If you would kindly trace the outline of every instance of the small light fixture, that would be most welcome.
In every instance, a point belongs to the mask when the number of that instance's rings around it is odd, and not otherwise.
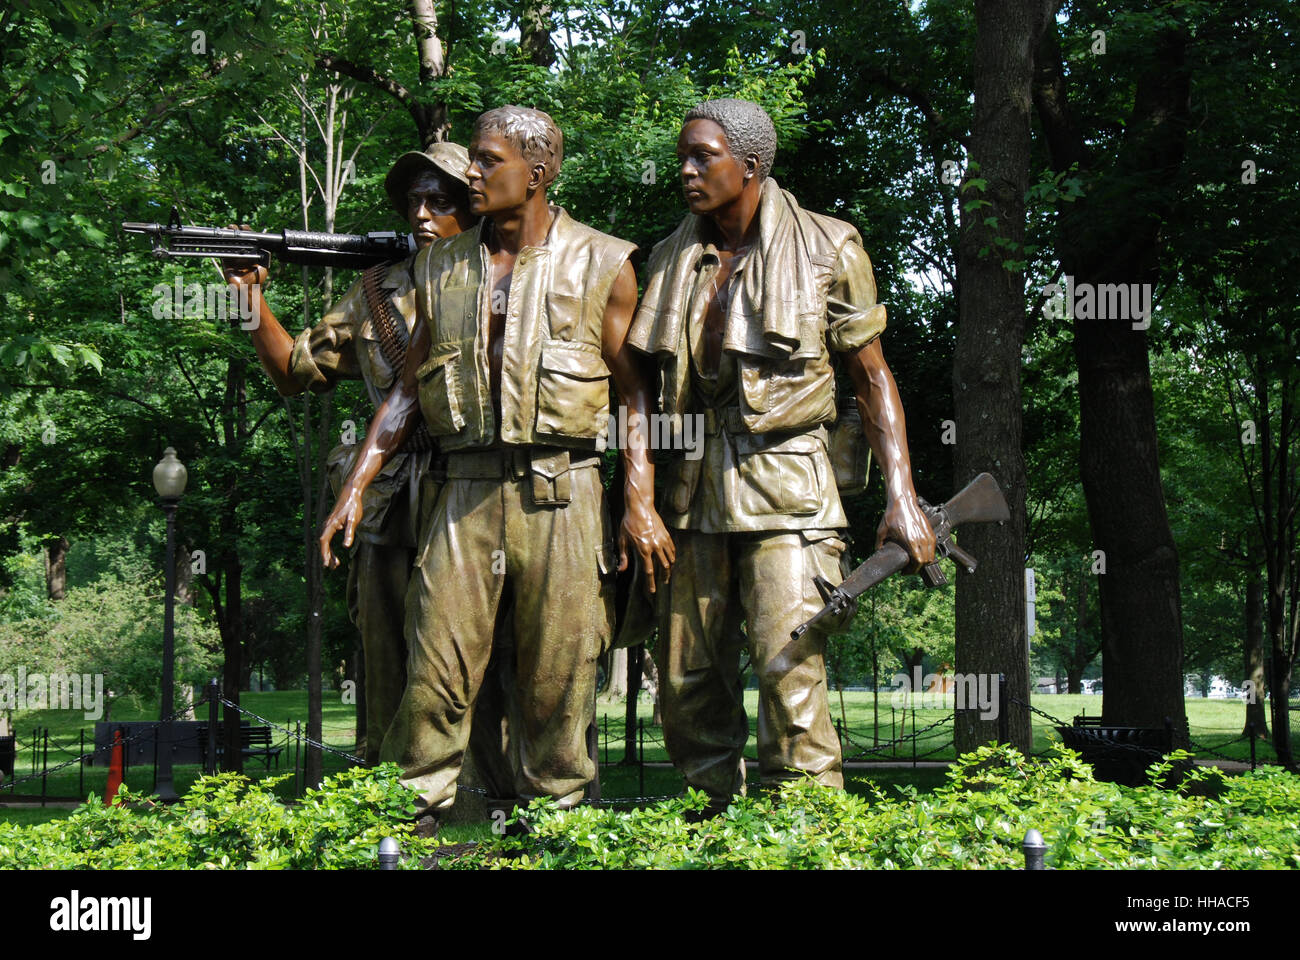
[[[165,499],[178,499],[183,495],[187,480],[187,469],[177,458],[175,449],[169,446],[165,449],[163,458],[154,468],[152,476],[154,486],[159,496]]]

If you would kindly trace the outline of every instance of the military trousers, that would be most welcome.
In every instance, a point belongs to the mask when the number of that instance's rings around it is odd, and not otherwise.
[[[658,660],[665,742],[670,756],[688,784],[719,800],[744,791],[745,771],[742,757],[749,731],[740,677],[740,654],[747,648],[759,686],[757,737],[760,774],[766,782],[806,773],[830,786],[843,787],[841,747],[830,717],[824,655],[827,632],[814,628],[793,641],[790,632],[824,606],[812,580],[818,574],[837,585],[843,578],[841,559],[847,545],[832,531],[782,531],[723,533],[675,530],[676,559],[661,614]]]
[[[372,765],[378,762],[381,743],[396,713],[405,685],[407,655],[404,631],[404,603],[416,550],[401,544],[382,544],[359,541],[349,566],[348,599],[352,619],[360,631],[365,665],[365,694],[366,734],[364,760]]]
[[[448,476],[424,530],[406,601],[407,685],[380,756],[402,765],[404,782],[417,788],[419,812],[451,806],[470,733],[470,722],[494,651],[513,683],[505,743],[516,799],[552,796],[564,807],[576,803],[596,771],[587,751],[586,730],[593,717],[597,658],[609,643],[613,620],[612,541],[599,472],[594,459],[561,471],[552,456],[544,473],[529,467],[526,449],[448,455]],[[512,646],[493,641],[507,588],[514,602]]]

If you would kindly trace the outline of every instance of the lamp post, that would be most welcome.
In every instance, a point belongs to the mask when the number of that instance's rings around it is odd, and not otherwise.
[[[152,477],[166,520],[165,616],[164,623],[162,686],[160,705],[160,726],[156,734],[158,760],[156,790],[161,802],[172,802],[178,799],[173,783],[173,723],[170,718],[173,711],[174,693],[174,603],[175,569],[174,561],[175,539],[174,522],[178,504],[184,492],[187,479],[186,467],[177,459],[175,449],[167,446],[162,459],[154,468]]]

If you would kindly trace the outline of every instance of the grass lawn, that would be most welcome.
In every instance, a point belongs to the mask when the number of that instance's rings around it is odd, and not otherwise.
[[[846,721],[842,725],[846,733],[845,753],[848,758],[901,737],[910,737],[913,729],[912,711],[894,707],[892,693],[880,692],[877,714],[872,692],[851,691],[843,693],[843,715],[838,692],[832,690],[830,706],[833,719]],[[1185,701],[1191,735],[1195,741],[1228,757],[1249,761],[1249,744],[1243,740],[1224,746],[1225,742],[1240,737],[1245,721],[1245,705],[1239,700],[1189,699]],[[917,759],[953,761],[951,721],[926,732],[926,728],[953,713],[953,695],[947,695],[941,708],[938,697],[916,694],[915,729],[923,731],[916,744]],[[1102,703],[1100,695],[1034,695],[1032,705],[1068,725],[1077,714],[1100,715]],[[607,729],[610,737],[609,760],[621,760],[625,707],[622,701],[598,704],[598,720],[603,734]],[[651,725],[652,705],[644,695],[638,705],[638,716],[643,722],[645,761],[667,760],[660,729]],[[1060,739],[1052,722],[1031,713],[1034,753],[1043,752]],[[909,761],[913,758],[911,740],[861,756],[862,760]],[[746,690],[744,697],[751,738],[745,754],[754,758],[757,723],[757,690]],[[1257,760],[1276,760],[1276,753],[1267,741],[1256,741]],[[1300,716],[1293,717],[1292,750],[1300,749]],[[1198,750],[1196,754],[1210,760],[1211,754]]]
[[[672,768],[647,767],[641,775],[635,765],[623,766],[625,705],[621,701],[598,704],[602,794],[604,798],[675,795],[682,790],[682,779]],[[81,731],[85,731],[87,750],[93,741],[94,721],[85,721],[78,711],[47,710],[15,714],[14,726],[19,742],[16,777],[33,773],[32,730],[48,726],[50,733],[50,768],[78,755]],[[881,744],[910,734],[913,728],[912,712],[892,706],[890,693],[881,693],[877,725],[872,693],[852,691],[843,695],[843,717],[847,733],[846,756],[874,748],[873,731]],[[1187,711],[1193,739],[1228,756],[1248,760],[1248,745],[1241,741],[1225,746],[1220,745],[1239,736],[1244,720],[1244,706],[1240,701],[1188,699]],[[306,691],[243,693],[241,705],[289,729],[307,719]],[[72,764],[48,776],[47,796],[67,798],[103,797],[107,768]],[[848,790],[867,793],[869,779],[884,787],[909,784],[928,792],[943,783],[943,771],[919,769],[848,770]],[[354,749],[355,708],[328,692],[323,702],[324,742],[349,753]],[[1100,714],[1101,697],[1081,695],[1041,695],[1033,697],[1034,706],[1067,722],[1078,713]],[[929,760],[954,760],[951,723],[945,723],[919,738],[917,757]],[[652,704],[644,696],[638,704],[638,717],[643,721],[644,759],[650,763],[667,761],[661,729],[651,724]],[[287,800],[296,795],[292,772],[301,761],[294,744],[281,730],[273,730],[273,741],[282,747],[278,770],[291,776],[276,789]],[[943,707],[916,696],[915,726],[922,729],[952,713],[951,694]],[[53,809],[20,810],[0,809],[0,820],[32,822],[64,815],[69,811]],[[121,701],[111,711],[114,720],[148,720],[158,715],[152,703],[135,706]],[[154,783],[151,763],[128,768],[125,781],[133,790],[150,791]],[[1045,751],[1057,737],[1049,721],[1033,715],[1034,752]],[[908,741],[869,755],[863,759],[911,761],[911,745]],[[177,791],[183,793],[202,771],[196,764],[175,767],[174,778]],[[746,755],[755,757],[756,690],[744,694],[752,734]],[[341,756],[325,753],[324,766],[327,774],[351,766]],[[39,796],[42,784],[37,780],[24,783],[17,793]],[[1276,757],[1269,743],[1256,744],[1260,761]],[[245,766],[249,775],[264,776],[262,762],[250,759]],[[832,717],[841,719],[840,696],[832,692]],[[197,717],[206,720],[206,707],[199,706]],[[0,803],[12,792],[0,789]]]

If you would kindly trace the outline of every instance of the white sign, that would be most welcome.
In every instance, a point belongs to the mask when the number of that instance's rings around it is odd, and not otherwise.
[[[1035,635],[1035,610],[1036,594],[1034,568],[1025,568],[1024,575],[1026,606],[1027,641]]]

